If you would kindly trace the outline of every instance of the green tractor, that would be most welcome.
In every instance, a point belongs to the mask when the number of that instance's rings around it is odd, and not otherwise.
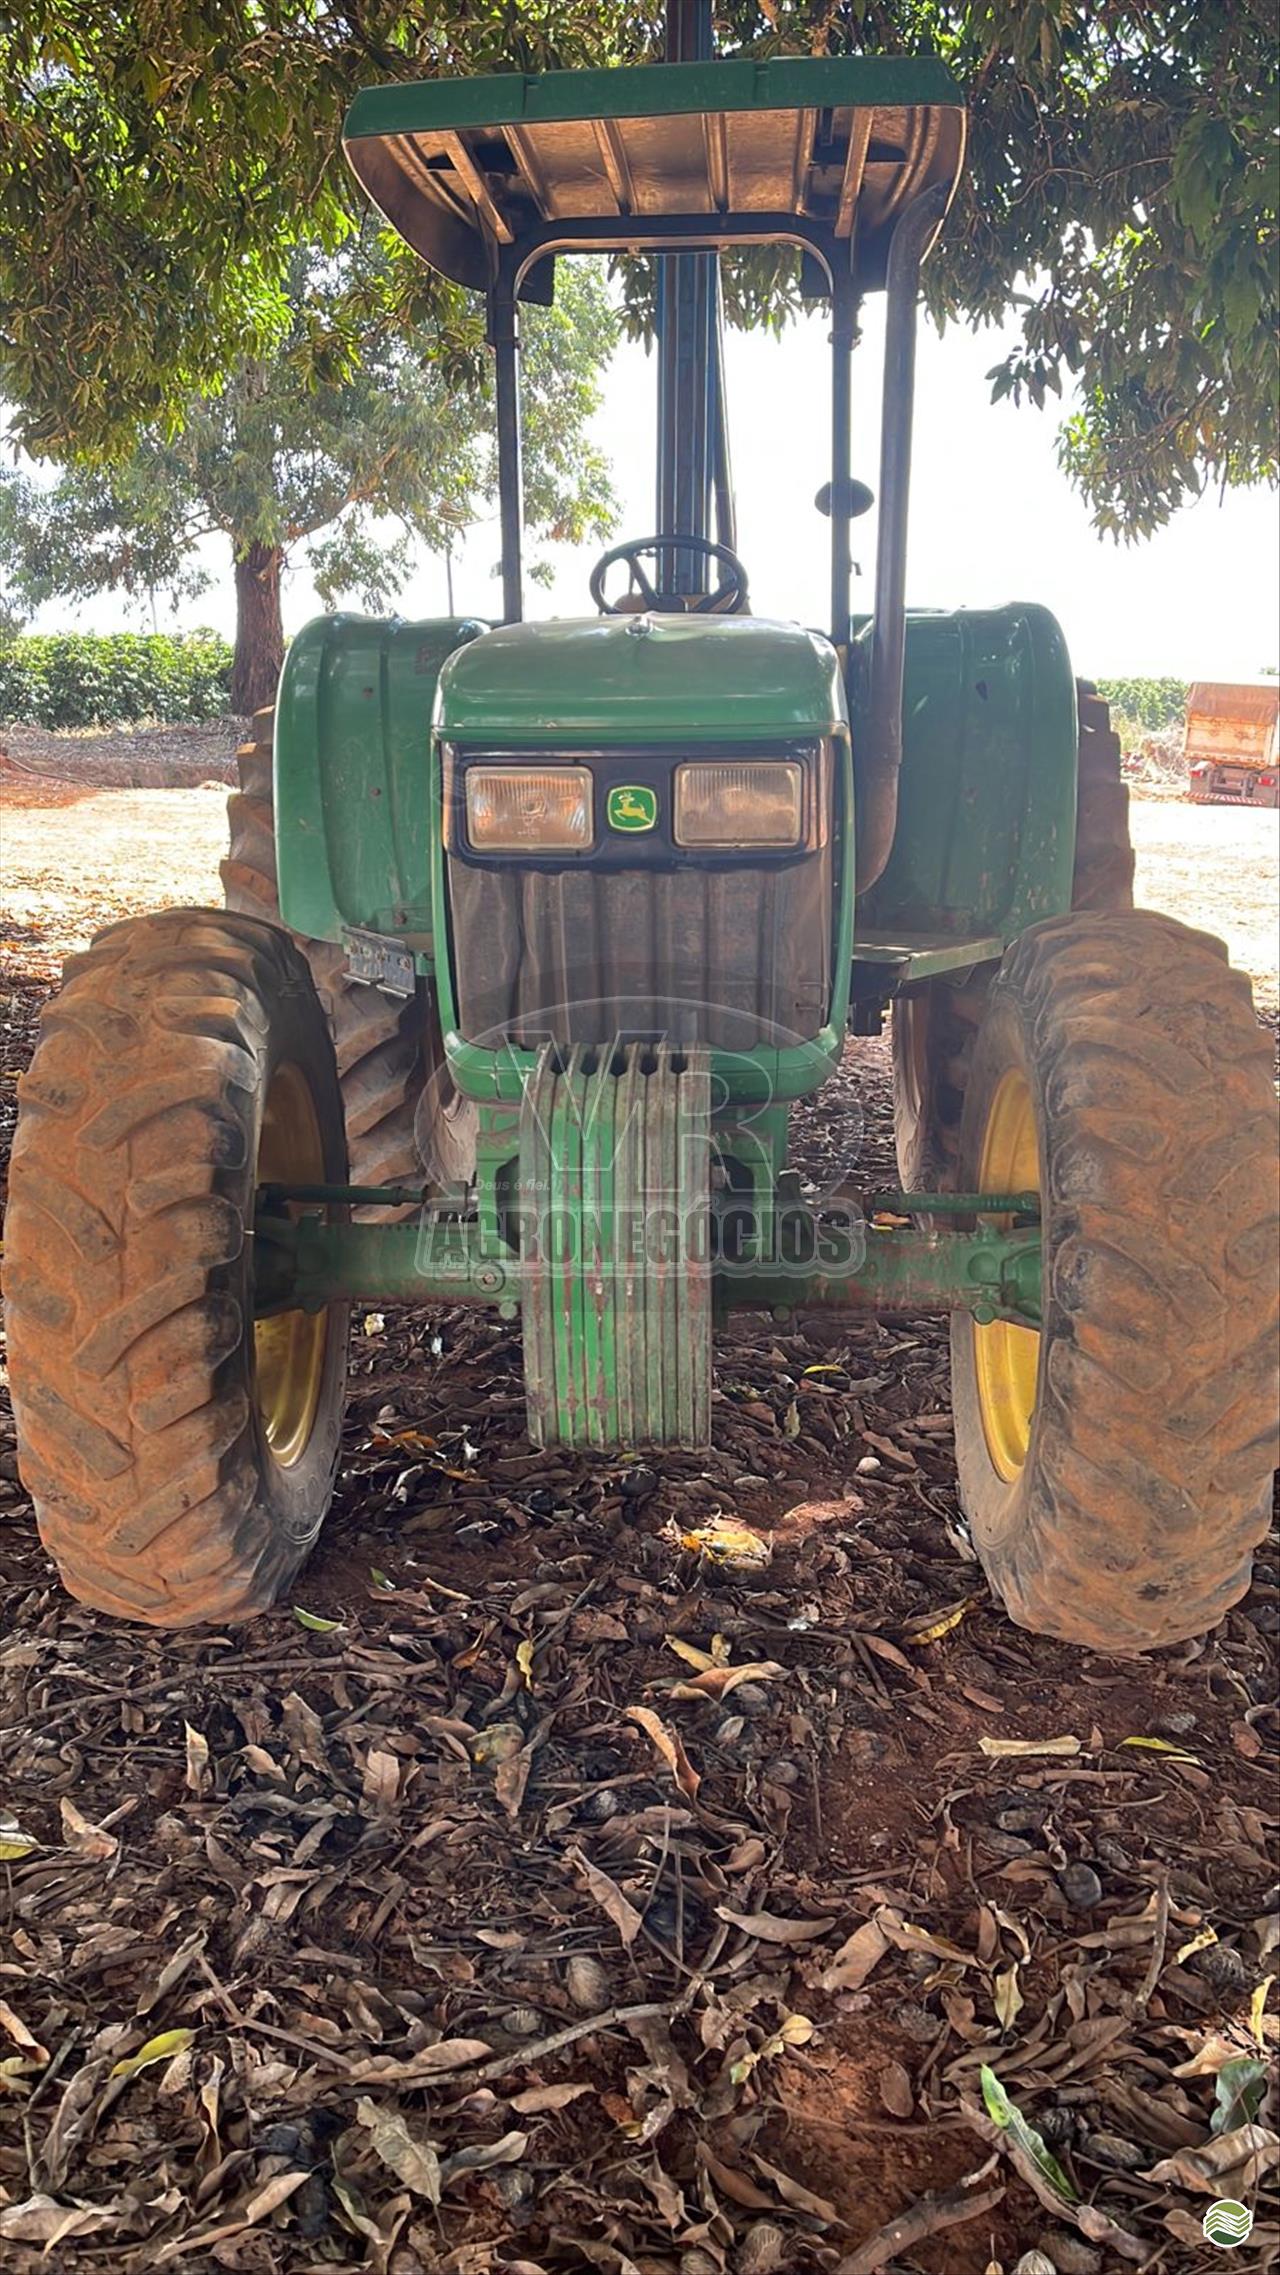
[[[284,1588],[317,1538],[339,1461],[349,1303],[485,1304],[522,1325],[529,1433],[536,1445],[613,1450],[709,1441],[713,1327],[729,1310],[949,1313],[959,1488],[979,1557],[1016,1622],[1105,1650],[1136,1651],[1209,1629],[1242,1594],[1266,1519],[1276,1415],[1277,1248],[1269,1055],[1243,978],[1214,939],[1133,907],[1126,796],[1104,706],[1073,674],[1057,623],[1038,605],[907,613],[905,561],[918,274],[958,182],[966,128],[960,90],[934,59],[711,60],[708,12],[684,11],[687,57],[647,67],[383,86],[360,94],[345,125],[349,163],[391,225],[445,278],[486,295],[501,475],[502,621],[316,621],[291,644],[276,706],[242,752],[223,911],[176,910],[111,926],[69,968],[22,1089],[7,1242],[11,1375],[24,1476],[67,1587],[102,1610],[161,1626],[249,1617]],[[612,549],[590,577],[594,614],[531,624],[522,613],[520,306],[550,299],[559,258],[603,251],[657,255],[657,534]],[[831,309],[830,622],[822,631],[754,616],[734,538],[719,328],[719,254],[760,243],[797,249],[803,292]],[[787,1161],[789,1115],[891,1011],[900,1187],[808,1193]],[[873,498],[851,469],[850,368],[864,294],[887,294],[878,545],[871,612],[851,609],[851,525]]]

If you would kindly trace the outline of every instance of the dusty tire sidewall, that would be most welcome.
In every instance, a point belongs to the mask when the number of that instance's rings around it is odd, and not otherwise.
[[[974,1323],[968,1312],[952,1312],[950,1334],[955,1450],[961,1497],[981,1560],[993,1574],[1016,1556],[1019,1543],[1033,1523],[1038,1499],[1039,1443],[1044,1422],[1046,1387],[1054,1324],[1047,1305],[1040,1346],[1035,1408],[1026,1460],[1017,1478],[1007,1481],[994,1466],[988,1447],[978,1391]],[[961,1123],[959,1189],[977,1190],[983,1139],[996,1089],[1004,1075],[1013,1069],[1025,1076],[1032,1098],[1038,1138],[1045,1290],[1051,1285],[1053,1248],[1052,1171],[1048,1134],[1051,1124],[1026,1009],[1006,985],[997,980],[976,1046]]]
[[[296,1461],[285,1468],[276,1459],[267,1442],[258,1403],[254,1357],[253,1240],[246,1238],[239,1285],[244,1337],[237,1359],[243,1371],[262,1505],[299,1560],[319,1533],[329,1503],[340,1451],[347,1368],[349,1305],[328,1306],[325,1351],[314,1425],[306,1448]],[[313,1096],[322,1147],[326,1182],[345,1183],[348,1172],[341,1098],[327,1025],[314,990],[292,977],[269,1004],[252,1113],[252,1147],[245,1177],[243,1205],[247,1235],[252,1224],[257,1159],[267,1098],[277,1069],[290,1062],[301,1068]]]

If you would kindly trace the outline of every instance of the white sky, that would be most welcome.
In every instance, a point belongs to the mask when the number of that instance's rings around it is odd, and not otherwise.
[[[1054,436],[1062,410],[991,405],[984,375],[1000,357],[1000,333],[950,329],[940,338],[922,316],[918,362],[908,598],[918,606],[987,605],[1011,599],[1041,600],[1059,615],[1076,668],[1086,676],[1252,677],[1277,660],[1280,578],[1276,499],[1267,489],[1202,499],[1146,544],[1120,546],[1093,533],[1086,510],[1057,467]],[[811,502],[829,470],[829,360],[824,317],[813,314],[776,339],[731,333],[727,357],[731,438],[738,497],[739,547],[749,569],[754,610],[826,625],[829,529]],[[653,526],[654,363],[640,347],[621,346],[608,373],[596,434],[611,458],[622,508],[615,537],[645,535]],[[868,302],[863,343],[855,354],[854,472],[875,487],[883,298]],[[473,529],[454,563],[458,609],[485,616],[497,610],[496,520]],[[591,548],[556,548],[552,591],[530,585],[526,605],[532,615],[587,613]],[[217,585],[172,617],[161,603],[160,626],[209,624],[230,634],[234,623],[230,579],[215,548],[207,557],[219,571]],[[444,612],[444,562],[428,558],[398,604],[405,616]],[[78,613],[80,628],[104,630],[145,621],[122,601],[104,599]],[[864,568],[853,606],[870,608],[875,514],[854,526],[854,552]],[[318,608],[304,567],[285,585],[286,630],[293,631]],[[41,614],[42,629],[67,625],[69,609],[52,605]]]

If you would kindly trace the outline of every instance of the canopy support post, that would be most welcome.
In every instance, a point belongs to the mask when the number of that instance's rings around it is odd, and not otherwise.
[[[879,485],[879,513],[867,733],[861,767],[854,757],[857,810],[856,891],[864,892],[883,873],[891,853],[896,826],[903,741],[903,698],[905,651],[905,594],[919,273],[924,254],[946,210],[947,188],[941,184],[919,195],[897,222],[889,250]]]
[[[831,471],[831,636],[833,644],[843,652],[850,637],[852,574],[851,537],[851,454],[852,354],[858,335],[860,296],[853,274],[843,266],[832,274]]]
[[[488,334],[495,361],[495,390],[501,549],[502,621],[512,623],[522,620],[522,566],[523,484],[519,376],[518,369],[519,327],[515,268],[508,258],[501,258],[488,295]]]

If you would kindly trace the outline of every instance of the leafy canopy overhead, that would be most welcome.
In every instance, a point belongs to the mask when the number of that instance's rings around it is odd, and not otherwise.
[[[1040,401],[1078,387],[1060,442],[1064,463],[1104,529],[1144,533],[1207,483],[1237,484],[1274,476],[1277,60],[1271,0],[971,0],[724,0],[717,27],[721,51],[940,51],[969,91],[970,172],[926,281],[938,319],[1015,320],[1021,337],[993,374],[994,392]],[[0,378],[27,448],[60,456],[118,450],[139,422],[173,417],[193,389],[215,386],[243,354],[269,356],[289,331],[288,265],[300,241],[332,249],[363,224],[338,148],[342,112],[356,87],[371,80],[627,60],[657,51],[660,11],[617,0],[431,0],[416,9],[380,0],[249,0],[205,11],[175,0],[110,10],[95,0],[32,0],[0,22]],[[791,302],[788,270],[743,271],[737,313],[747,321],[777,320]],[[397,287],[418,315],[438,288],[402,263]]]
[[[106,464],[71,465],[51,487],[0,472],[0,591],[7,587],[11,613],[57,596],[87,597],[104,590],[194,596],[212,581],[195,543],[220,533],[238,561],[254,550],[286,559],[301,549],[325,604],[354,594],[370,609],[392,602],[413,569],[419,546],[445,552],[459,529],[479,519],[495,492],[490,365],[484,353],[482,311],[462,293],[440,293],[434,319],[404,330],[393,269],[373,232],[335,256],[295,251],[285,289],[289,327],[271,355],[242,355],[218,393],[186,400],[177,432],[155,421],[142,429],[128,455]],[[616,320],[594,265],[568,276],[552,310],[531,310],[523,345],[526,513],[532,533],[572,541],[610,527],[612,504],[606,461],[583,432],[598,403],[598,373],[614,342]]]

